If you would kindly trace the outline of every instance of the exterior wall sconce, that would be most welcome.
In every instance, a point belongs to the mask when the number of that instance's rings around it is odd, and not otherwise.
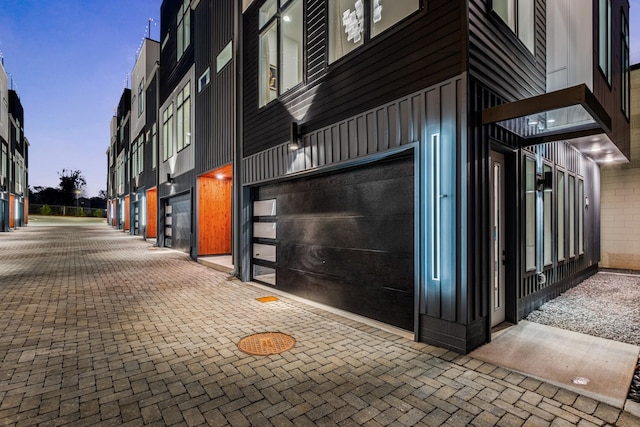
[[[301,133],[301,128],[297,122],[291,122],[290,129],[290,138],[289,149],[294,152],[300,148]]]
[[[170,173],[167,173],[167,180],[168,184],[172,184],[174,183],[174,179],[172,178]]]

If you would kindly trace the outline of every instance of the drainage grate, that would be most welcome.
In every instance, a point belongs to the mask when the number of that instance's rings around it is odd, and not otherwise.
[[[285,334],[277,332],[269,332],[265,333],[260,333],[248,336],[240,340],[238,347],[242,352],[253,355],[272,355],[284,352],[294,347],[296,342],[294,338]]]

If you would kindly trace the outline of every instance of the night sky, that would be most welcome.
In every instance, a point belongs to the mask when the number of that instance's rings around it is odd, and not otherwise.
[[[132,71],[140,44],[147,33],[148,22],[151,17],[151,38],[159,40],[159,11],[162,0],[0,0],[0,52],[4,59],[4,67],[25,109],[24,132],[30,143],[29,156],[29,187],[44,186],[57,187],[59,183],[58,172],[64,168],[82,171],[87,181],[85,196],[92,197],[106,187],[106,153],[109,143],[109,125],[123,89],[128,81],[127,76]],[[631,64],[640,63],[640,0],[631,0],[630,24],[631,38]]]

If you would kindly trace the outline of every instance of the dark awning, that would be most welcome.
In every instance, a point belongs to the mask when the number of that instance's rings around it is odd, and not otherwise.
[[[529,146],[543,143],[563,140],[571,143],[578,149],[598,162],[624,162],[628,161],[607,135],[611,130],[611,118],[593,94],[585,84],[575,86],[521,100],[515,101],[482,110],[482,125],[494,123],[514,133],[522,138],[522,146]]]

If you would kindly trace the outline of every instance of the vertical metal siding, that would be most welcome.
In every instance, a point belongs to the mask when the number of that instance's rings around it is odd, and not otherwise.
[[[472,77],[477,79],[500,95],[510,100],[520,99],[544,93],[546,86],[546,35],[546,10],[545,0],[535,0],[535,21],[536,25],[535,48],[535,54],[531,54],[518,39],[490,10],[490,2],[483,0],[470,0],[469,5],[469,71]]]
[[[208,0],[200,3],[194,14],[196,22],[196,35],[198,42],[195,49],[195,79],[199,78],[206,69],[210,66],[210,83],[202,92],[198,93],[197,80],[194,85],[195,101],[195,124],[197,138],[195,164],[197,174],[201,174],[231,162],[233,158],[233,141],[235,130],[233,119],[235,90],[232,60],[217,74],[216,69],[216,58],[223,48],[232,40],[233,30],[233,0]]]
[[[306,78],[303,84],[262,108],[258,108],[257,78],[258,62],[258,8],[250,9],[244,16],[244,80],[243,84],[244,124],[243,147],[245,156],[254,154],[287,141],[291,121],[300,121],[311,132],[341,121],[359,112],[366,111],[460,74],[465,70],[463,9],[463,2],[443,0],[425,1],[425,8],[391,30],[333,64],[327,65],[326,50],[327,41],[326,2],[322,0],[307,0],[306,5]],[[387,141],[393,146],[398,146],[403,135],[396,135],[393,120],[389,129],[392,138]],[[354,153],[343,153],[347,157],[352,157]]]

